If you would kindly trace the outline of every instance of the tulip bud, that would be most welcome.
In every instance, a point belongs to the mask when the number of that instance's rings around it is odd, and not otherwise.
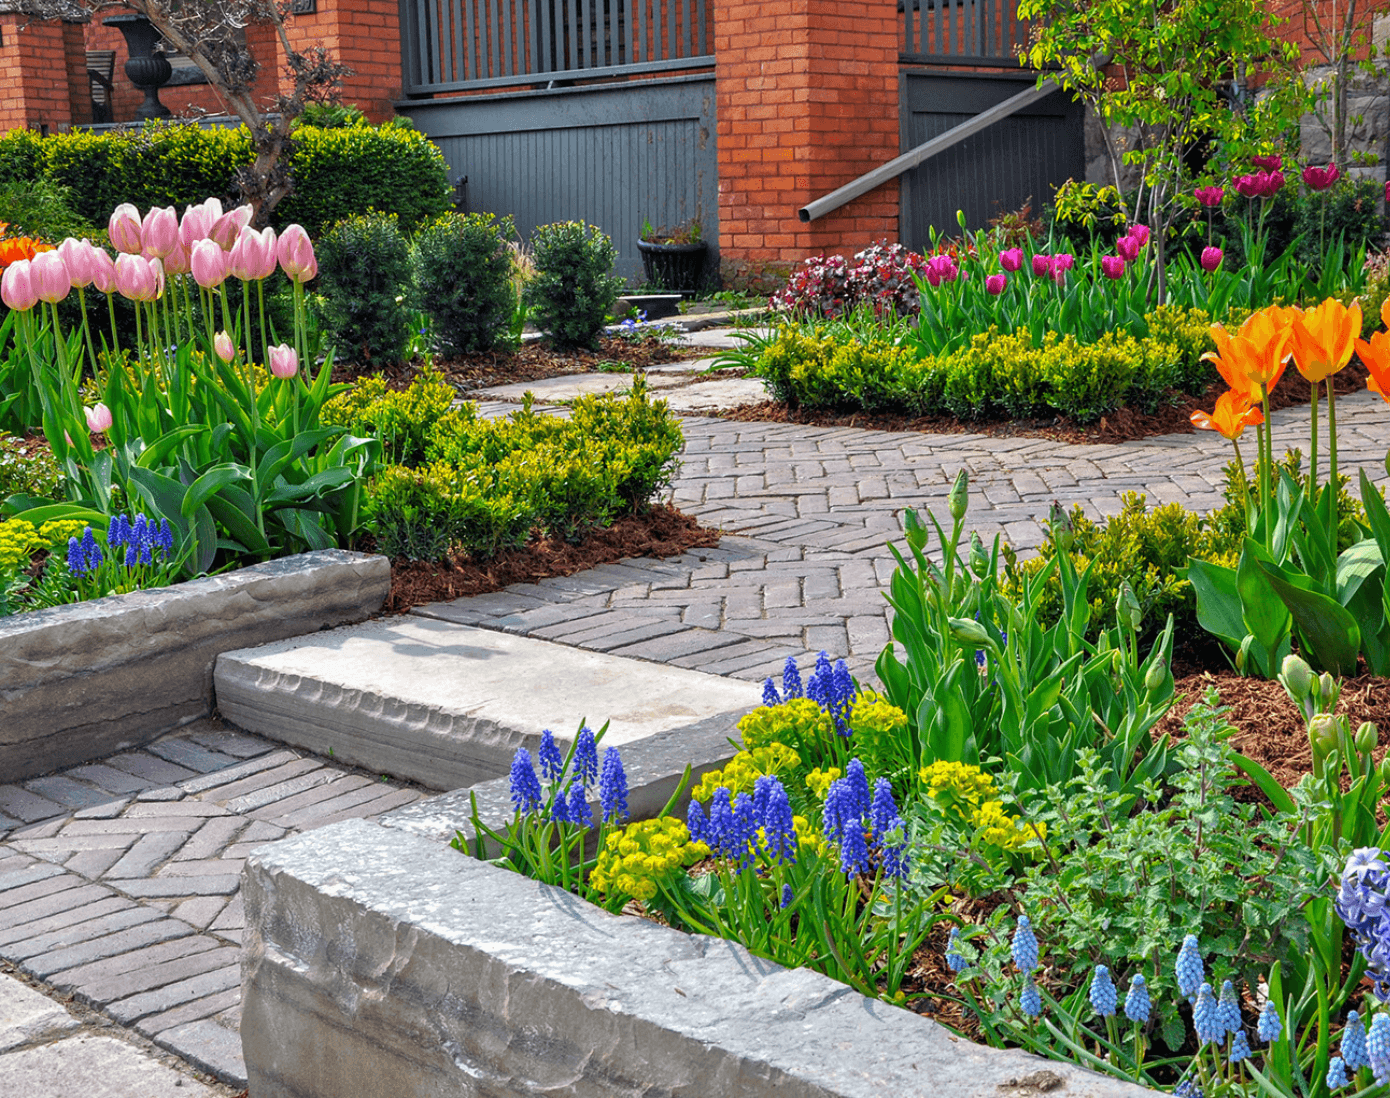
[[[1118,675],[1123,671],[1124,656],[1119,648],[1112,650],[1111,657],[1111,670],[1113,675]]]
[[[106,404],[98,402],[93,408],[84,408],[84,413],[89,431],[93,433],[103,433],[111,427],[113,422],[112,414]]]
[[[971,546],[969,558],[971,570],[979,578],[984,579],[989,571],[990,560],[984,548],[980,535],[972,530],[971,537]]]
[[[1365,720],[1359,727],[1355,735],[1354,742],[1355,749],[1361,754],[1370,754],[1378,745],[1378,726],[1373,722]]]
[[[1340,719],[1330,714],[1321,713],[1314,716],[1307,726],[1311,745],[1315,755],[1325,759],[1338,745]]]
[[[1307,699],[1313,688],[1315,680],[1312,670],[1301,657],[1292,654],[1284,658],[1278,678],[1293,701],[1301,705]]]
[[[298,359],[296,351],[284,343],[269,348],[269,370],[275,378],[286,379],[294,377],[298,370]]]
[[[30,260],[21,259],[13,262],[5,269],[0,279],[0,297],[8,307],[17,311],[28,311],[36,305],[39,299],[33,285]]]
[[[1328,672],[1323,672],[1319,678],[1319,689],[1322,708],[1330,711],[1335,705],[1340,693],[1340,687],[1336,679]]]
[[[143,248],[141,219],[137,208],[128,202],[116,207],[110,217],[108,224],[109,238],[118,251],[127,254],[139,254]]]
[[[230,336],[224,329],[217,332],[214,338],[214,351],[224,362],[231,363],[236,356],[236,349]]]
[[[904,511],[904,521],[905,535],[910,547],[919,552],[924,549],[927,542],[928,535],[926,527],[922,524],[915,511],[909,508]]]
[[[1121,584],[1117,595],[1116,608],[1117,619],[1121,625],[1131,630],[1137,630],[1142,622],[1142,608],[1129,582],[1125,579]]]
[[[979,622],[966,618],[953,618],[948,619],[950,631],[954,639],[963,645],[977,648],[991,646],[991,639],[989,633]]]
[[[54,304],[66,298],[71,291],[72,283],[62,256],[56,250],[37,253],[30,262],[30,276],[33,288],[41,300]]]
[[[1074,540],[1074,529],[1070,518],[1059,501],[1053,500],[1049,515],[1049,524],[1052,537],[1058,553],[1069,553]]]
[[[953,520],[960,521],[965,516],[968,504],[968,475],[965,469],[960,469],[957,474],[948,497],[948,508]]]
[[[1253,634],[1247,634],[1243,640],[1235,656],[1235,665],[1238,673],[1244,675],[1249,664],[1251,651],[1256,639]]]
[[[1387,753],[1380,766],[1380,777],[1382,788],[1390,786],[1390,753]]]
[[[1145,688],[1151,694],[1155,693],[1161,689],[1168,676],[1167,668],[1162,660],[1156,660],[1150,665],[1145,677]]]

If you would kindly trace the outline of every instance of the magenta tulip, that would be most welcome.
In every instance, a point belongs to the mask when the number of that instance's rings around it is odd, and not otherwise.
[[[1015,247],[1001,252],[999,258],[1000,266],[1007,272],[1016,272],[1021,269],[1023,258],[1023,252],[1021,248]]]
[[[214,337],[214,349],[219,358],[228,363],[232,362],[236,356],[236,349],[230,336],[225,330],[219,330]]]
[[[1219,206],[1224,198],[1224,188],[1220,186],[1210,186],[1196,189],[1194,193],[1199,203],[1206,207],[1212,207]]]
[[[1200,259],[1201,266],[1208,272],[1213,272],[1221,266],[1223,261],[1223,251],[1219,247],[1209,246],[1203,249]]]
[[[1101,258],[1101,267],[1103,275],[1112,280],[1118,280],[1123,276],[1126,264],[1125,259],[1118,255],[1106,255]]]
[[[62,258],[67,269],[71,285],[75,288],[84,288],[92,283],[93,277],[91,252],[93,248],[89,241],[68,237],[57,248],[58,253]]]
[[[1252,158],[1252,164],[1258,168],[1264,169],[1270,172],[1280,172],[1282,168],[1282,157],[1277,155],[1256,156]]]
[[[1142,248],[1146,247],[1150,239],[1151,231],[1148,226],[1141,224],[1134,224],[1129,227],[1126,234],[1136,240]]]
[[[294,377],[298,370],[298,356],[293,347],[284,344],[269,347],[269,370],[275,378],[286,379]]]
[[[115,264],[117,290],[125,297],[134,301],[153,301],[163,289],[162,264],[158,259],[147,259],[140,255],[123,254],[117,257]]]
[[[1248,198],[1258,197],[1261,192],[1261,185],[1255,174],[1236,176],[1233,180],[1233,185],[1238,194]]]
[[[985,281],[986,288],[989,293],[996,296],[1002,294],[1007,284],[1007,275],[1004,273],[997,273],[987,277]]]
[[[317,272],[316,256],[308,233],[299,224],[290,224],[280,235],[278,246],[278,261],[283,271],[292,281],[300,283],[308,281],[315,277]]]
[[[947,255],[936,255],[927,260],[925,272],[925,278],[934,288],[944,281],[955,281],[959,275],[959,268],[953,259]]]
[[[100,247],[92,246],[88,256],[94,289],[106,294],[111,294],[117,292],[116,274],[114,262],[110,254]]]
[[[163,259],[179,244],[179,222],[174,206],[164,208],[151,208],[146,215],[142,227],[143,250],[149,257]]]
[[[88,428],[91,433],[104,433],[113,425],[113,417],[108,407],[103,403],[98,402],[95,406],[90,408],[84,407],[84,412]]]
[[[189,260],[191,272],[198,285],[205,289],[215,289],[223,283],[228,275],[226,255],[218,244],[209,238],[195,241],[191,249]]]
[[[39,299],[31,277],[31,261],[22,259],[11,263],[0,277],[0,298],[9,308],[19,311],[28,311],[36,305]]]
[[[1052,273],[1053,269],[1052,256],[1045,254],[1039,253],[1032,256],[1032,268],[1033,274],[1037,277],[1042,277]]]
[[[143,249],[142,226],[138,209],[130,203],[118,205],[111,215],[108,224],[109,238],[118,251],[128,254],[139,254]]]
[[[244,205],[228,212],[218,218],[207,235],[226,251],[230,251],[238,238],[242,229],[248,226],[252,215],[252,206]]]
[[[1132,262],[1136,260],[1142,250],[1142,246],[1136,238],[1129,235],[1118,237],[1115,246],[1118,256],[1126,262]]]
[[[55,251],[37,253],[30,262],[30,275],[33,288],[40,300],[50,303],[56,303],[66,298],[71,291],[72,283],[61,254]]]
[[[1054,271],[1059,269],[1063,271],[1070,270],[1074,265],[1074,256],[1069,253],[1057,253],[1053,258],[1053,263]]]
[[[1330,163],[1321,168],[1310,165],[1303,169],[1302,178],[1305,184],[1312,190],[1316,192],[1325,191],[1335,184],[1342,174],[1335,164]]]
[[[1272,197],[1278,193],[1283,187],[1285,183],[1285,178],[1283,174],[1276,169],[1268,174],[1265,181],[1265,186],[1261,196],[1266,197]]]

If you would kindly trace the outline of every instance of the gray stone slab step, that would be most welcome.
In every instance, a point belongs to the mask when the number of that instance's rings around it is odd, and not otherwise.
[[[595,729],[610,721],[606,744],[616,746],[715,717],[727,717],[730,726],[762,698],[755,684],[433,619],[404,617],[371,622],[221,655],[215,673],[216,697],[222,717],[243,729],[377,772],[413,780],[434,789],[456,789],[505,774],[518,747],[536,748],[542,730],[549,727],[562,742],[572,738],[582,717]]]

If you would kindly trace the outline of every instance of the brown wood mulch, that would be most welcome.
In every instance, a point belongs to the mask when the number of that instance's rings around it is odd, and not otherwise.
[[[1194,433],[1190,418],[1193,410],[1211,411],[1226,385],[1218,380],[1200,398],[1174,391],[1169,402],[1150,414],[1125,406],[1091,424],[1083,425],[1063,416],[1021,420],[995,419],[961,420],[948,416],[910,416],[885,412],[845,412],[805,410],[776,401],[757,402],[714,414],[738,422],[778,422],[824,427],[850,427],[897,432],[950,433],[975,433],[995,437],[1040,437],[1071,444],[1114,443],[1173,433]],[[1271,411],[1310,402],[1310,385],[1291,367],[1270,396]],[[1335,392],[1340,395],[1364,390],[1369,371],[1357,360],[1335,375]]]
[[[719,531],[700,526],[696,520],[663,503],[643,513],[621,517],[609,527],[593,529],[576,544],[549,538],[538,539],[522,549],[502,552],[489,561],[475,561],[463,554],[446,561],[392,561],[391,591],[383,611],[399,614],[415,606],[498,591],[512,584],[574,574],[579,571],[631,557],[671,557],[698,548],[713,548],[719,543]]]
[[[611,336],[602,336],[597,350],[557,350],[544,343],[529,343],[516,350],[497,350],[461,356],[436,358],[434,366],[463,392],[518,382],[534,381],[559,376],[599,372],[600,363],[619,363],[633,370],[705,357],[719,353],[717,348],[670,344],[653,337],[634,342]],[[377,373],[383,373],[392,389],[404,389],[418,373],[418,363],[386,365],[334,363],[333,375],[334,382],[348,382]]]

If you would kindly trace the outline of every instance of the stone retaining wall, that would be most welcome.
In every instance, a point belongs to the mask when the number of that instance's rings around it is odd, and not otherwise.
[[[0,782],[12,782],[107,755],[149,741],[213,710],[213,663],[220,652],[269,642],[365,618],[380,608],[389,592],[390,568],[387,558],[338,550],[326,550],[281,559],[186,583],[0,618]]]

